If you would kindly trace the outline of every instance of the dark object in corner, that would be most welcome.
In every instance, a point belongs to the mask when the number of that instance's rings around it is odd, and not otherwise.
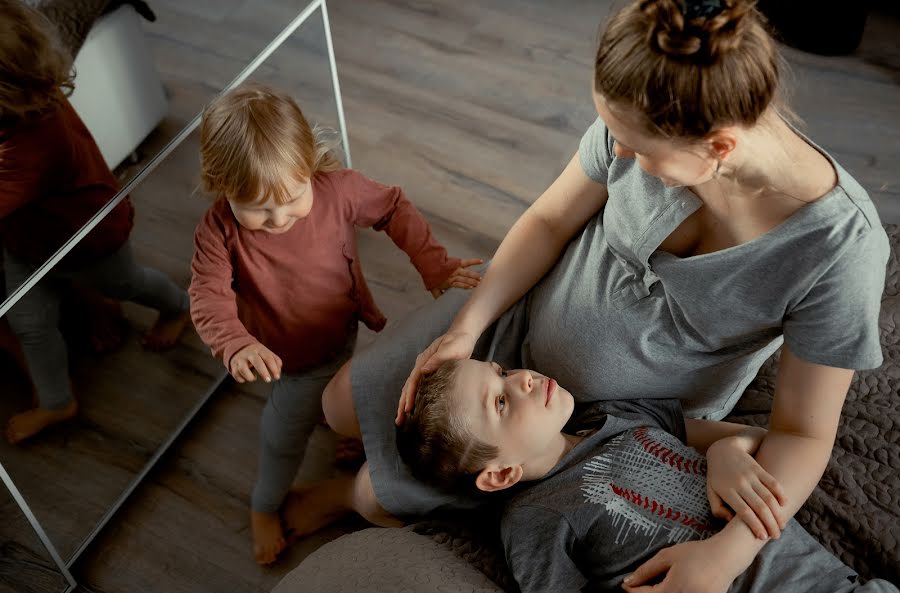
[[[758,7],[768,20],[780,40],[796,48],[813,53],[825,55],[840,55],[852,53],[860,44],[868,15],[870,2],[866,0],[759,0]]]

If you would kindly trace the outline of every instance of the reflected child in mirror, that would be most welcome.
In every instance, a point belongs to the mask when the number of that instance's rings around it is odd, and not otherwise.
[[[450,287],[470,288],[478,285],[480,274],[468,269],[482,260],[452,258],[432,235],[429,225],[399,187],[382,185],[354,170],[343,168],[318,129],[313,129],[289,94],[258,84],[246,84],[215,99],[203,112],[201,127],[201,188],[216,199],[196,229],[190,293],[192,315],[197,332],[238,383],[260,379],[273,385],[261,417],[258,476],[251,497],[251,520],[255,559],[262,564],[272,563],[287,544],[278,513],[304,456],[307,441],[322,414],[321,395],[329,380],[352,355],[359,320],[376,332],[387,322],[377,307],[362,274],[356,236],[357,226],[383,231],[405,252],[422,278],[426,290],[436,297]]]
[[[53,27],[40,13],[19,0],[0,0],[0,236],[2,240],[6,293],[11,293],[31,276],[48,258],[117,194],[119,186],[90,133],[66,98],[74,84],[71,58],[61,45]],[[13,444],[33,436],[49,426],[76,417],[78,406],[69,380],[67,347],[59,328],[62,297],[72,291],[101,295],[116,301],[132,301],[159,311],[158,319],[143,339],[146,347],[156,350],[173,346],[190,321],[187,292],[162,273],[135,262],[128,240],[133,224],[133,207],[126,197],[7,313],[8,322],[21,347],[35,391],[36,407],[11,418],[6,429],[6,438]]]

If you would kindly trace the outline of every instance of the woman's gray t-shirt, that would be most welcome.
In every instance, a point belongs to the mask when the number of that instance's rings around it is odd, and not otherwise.
[[[609,201],[574,240],[529,297],[528,330],[521,352],[525,366],[552,374],[582,401],[677,397],[689,416],[719,419],[729,412],[761,365],[783,342],[800,358],[817,364],[854,369],[875,368],[882,363],[877,320],[889,251],[887,238],[871,200],[857,182],[825,153],[836,169],[839,182],[828,194],[796,211],[787,221],[752,241],[716,252],[683,258],[658,250],[660,243],[703,203],[688,188],[670,188],[640,169],[635,159],[615,158],[612,138],[600,118],[585,133],[579,149],[581,166],[590,178],[608,186]]]

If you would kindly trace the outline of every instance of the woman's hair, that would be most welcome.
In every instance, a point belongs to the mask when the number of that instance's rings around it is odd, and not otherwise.
[[[418,388],[414,405],[404,424],[398,428],[397,441],[399,453],[417,479],[450,490],[476,491],[474,480],[478,473],[499,455],[499,449],[474,437],[468,428],[466,420],[456,415],[453,409],[452,391],[454,387],[458,361],[447,361],[433,373],[422,377]]]
[[[20,0],[0,0],[0,120],[5,124],[14,123],[40,115],[56,107],[73,89],[73,79],[72,58],[62,46],[55,29],[47,19],[36,10]]]
[[[753,0],[634,0],[612,17],[601,39],[596,56],[594,85],[596,91],[614,105],[630,108],[643,117],[646,128],[653,134],[689,140],[701,138],[716,128],[732,125],[752,126],[757,121],[777,95],[781,59],[776,44],[767,31]]]
[[[261,202],[271,197],[280,205],[292,200],[286,184],[290,177],[301,182],[309,180],[315,172],[336,170],[342,167],[329,143],[324,140],[326,130],[311,128],[298,105],[289,94],[260,84],[250,82],[216,98],[203,111],[200,134],[201,168],[201,185],[205,192],[244,204]]]

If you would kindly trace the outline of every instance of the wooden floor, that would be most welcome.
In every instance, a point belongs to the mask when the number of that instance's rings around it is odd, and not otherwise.
[[[581,134],[595,116],[590,96],[591,63],[597,28],[614,3],[595,0],[508,0],[486,3],[473,0],[330,0],[329,8],[355,168],[379,180],[404,186],[453,255],[489,257],[515,218],[542,192],[575,151]],[[267,390],[232,386],[220,391],[168,457],[124,507],[75,568],[86,592],[268,592],[282,575],[323,542],[361,524],[353,521],[303,541],[274,568],[259,569],[250,556],[247,504],[255,473],[257,424]],[[137,331],[149,323],[147,311],[127,309],[136,330],[123,350],[105,358],[75,352],[75,381],[87,404],[84,420],[19,450],[0,446],[0,459],[10,470],[59,546],[70,554],[106,507],[203,391],[219,368],[192,333],[173,352],[153,356],[137,346]],[[870,191],[886,221],[900,222],[900,49],[895,45],[900,23],[895,16],[872,17],[862,48],[854,57],[825,58],[788,50],[796,87],[791,104],[806,123],[805,131],[835,156]],[[171,114],[141,148],[145,161],[199,111],[305,4],[299,0],[153,0],[158,22],[146,26],[171,103]],[[132,239],[139,258],[187,284],[192,230],[206,204],[194,191],[198,182],[197,135],[193,135],[133,195],[139,217]],[[313,120],[336,125],[320,20],[315,16],[253,78],[289,87]],[[0,498],[0,593],[59,590],[48,559],[9,498]],[[369,231],[360,234],[365,270],[379,304],[392,320],[429,300],[414,271],[388,239]],[[299,480],[330,474],[331,435],[318,431]],[[4,366],[2,418],[27,405],[27,386]],[[372,333],[363,331],[360,342],[371,341]]]

